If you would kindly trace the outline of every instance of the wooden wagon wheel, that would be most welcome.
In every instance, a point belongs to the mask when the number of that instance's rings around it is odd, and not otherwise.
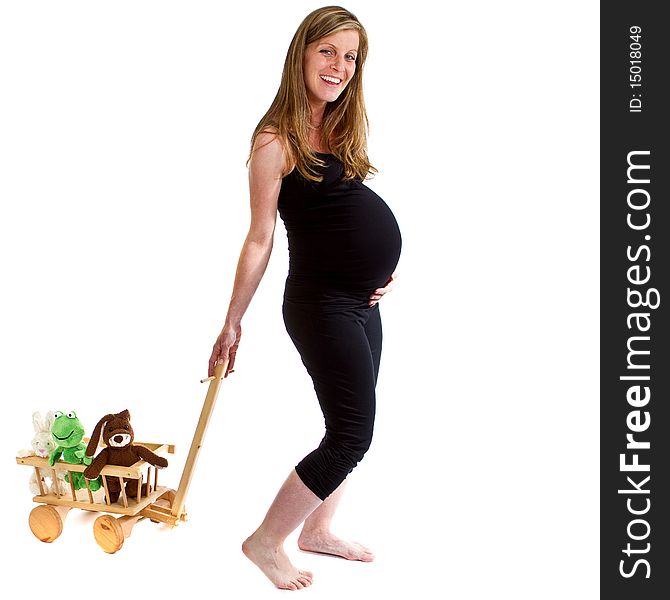
[[[132,529],[136,522],[144,518],[141,514],[132,516],[128,515],[117,518],[110,515],[104,515],[97,518],[93,526],[95,540],[102,549],[107,553],[112,554],[121,549],[126,538],[130,537]]]
[[[64,521],[71,507],[63,506],[41,505],[34,508],[29,515],[29,525],[32,532],[36,538],[45,543],[50,543],[57,539],[62,533]]]

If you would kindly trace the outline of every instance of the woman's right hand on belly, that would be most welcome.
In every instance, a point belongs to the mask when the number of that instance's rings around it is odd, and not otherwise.
[[[242,334],[241,327],[241,323],[235,326],[225,325],[222,331],[219,335],[213,347],[213,350],[209,361],[208,376],[213,377],[215,368],[218,362],[223,363],[228,357],[229,360],[224,377],[227,377],[233,370],[236,354]]]

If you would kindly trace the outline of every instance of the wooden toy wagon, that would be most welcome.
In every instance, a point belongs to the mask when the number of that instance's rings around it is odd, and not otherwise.
[[[114,553],[121,549],[125,539],[129,537],[135,523],[145,518],[174,527],[188,518],[185,509],[185,498],[190,485],[196,462],[228,362],[216,366],[215,375],[202,381],[210,383],[177,491],[158,484],[159,469],[142,460],[129,467],[106,465],[101,472],[103,487],[96,492],[92,491],[86,479],[86,488],[75,490],[72,473],[82,473],[87,466],[58,461],[51,467],[48,463],[48,458],[33,456],[15,458],[17,462],[35,469],[40,493],[33,497],[33,501],[40,504],[30,512],[29,525],[35,537],[44,542],[54,542],[62,533],[65,517],[73,507],[94,512],[108,513],[97,518],[93,525],[94,536],[97,542],[106,553]],[[136,445],[144,446],[159,456],[176,451],[174,445],[136,442]],[[112,478],[116,478],[122,486],[118,502],[111,503],[108,482]],[[137,495],[126,495],[125,486],[128,479],[138,480]],[[53,486],[49,491],[40,470],[51,471]],[[69,484],[58,477],[59,472],[69,472]],[[142,483],[147,484],[142,496]]]

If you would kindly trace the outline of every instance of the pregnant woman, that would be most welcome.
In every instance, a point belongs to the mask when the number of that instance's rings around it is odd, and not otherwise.
[[[362,74],[367,52],[367,34],[355,16],[343,8],[331,6],[313,11],[300,25],[289,47],[279,90],[272,105],[253,133],[248,164],[252,215],[250,229],[240,256],[233,291],[223,330],[217,339],[208,365],[212,376],[216,364],[230,358],[225,376],[232,371],[241,336],[241,320],[259,284],[271,254],[277,211],[286,225],[289,249],[289,271],[284,290],[283,315],[286,328],[311,378],[325,421],[325,435],[319,446],[296,465],[278,493],[261,525],[241,546],[244,552],[278,588],[297,590],[312,584],[312,573],[293,567],[282,547],[287,536],[304,522],[298,542],[300,549],[364,561],[373,561],[373,554],[362,545],[341,540],[330,532],[330,523],[342,495],[346,478],[370,447],[375,413],[375,394],[382,344],[382,329],[378,300],[392,288],[401,249],[401,237],[397,222],[385,202],[362,182],[370,172],[376,171],[368,160],[366,148],[367,118],[362,93]]]

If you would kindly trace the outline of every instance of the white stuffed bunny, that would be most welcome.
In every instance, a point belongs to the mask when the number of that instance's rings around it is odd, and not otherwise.
[[[51,435],[51,429],[54,419],[54,415],[53,411],[49,411],[44,420],[39,412],[33,412],[33,425],[35,433],[31,443],[33,450],[23,450],[18,452],[18,457],[35,456],[44,458],[48,458],[52,451],[57,447]],[[49,476],[52,480],[49,490],[52,494],[56,492],[55,486],[60,484],[60,492],[64,493],[67,488],[64,479],[65,473],[59,472],[58,476],[58,482],[53,480],[53,472],[49,469],[40,469],[40,475],[46,480]],[[33,470],[29,483],[30,490],[35,495],[41,494],[36,472]]]

